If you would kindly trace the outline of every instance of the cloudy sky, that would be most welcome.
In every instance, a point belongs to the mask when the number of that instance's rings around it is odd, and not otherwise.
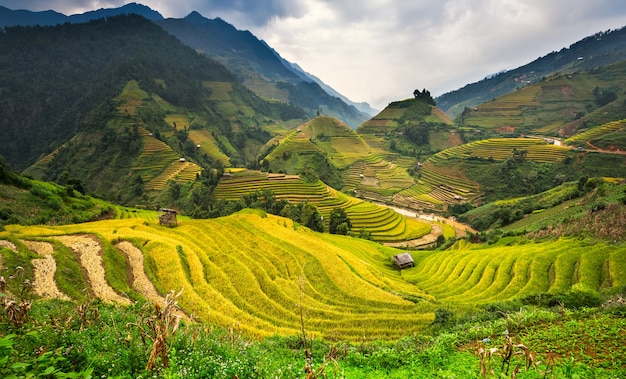
[[[194,10],[209,18],[220,17],[240,29],[246,29],[267,42],[285,58],[296,63],[354,101],[365,101],[380,109],[391,101],[410,97],[415,88],[427,88],[436,96],[505,69],[513,69],[551,52],[556,51],[594,33],[626,26],[626,2],[620,0],[324,0],[135,0],[158,11],[165,17],[182,18]],[[118,7],[130,1],[106,0],[0,0],[0,5],[13,9],[45,10],[52,9],[68,15],[101,8]]]

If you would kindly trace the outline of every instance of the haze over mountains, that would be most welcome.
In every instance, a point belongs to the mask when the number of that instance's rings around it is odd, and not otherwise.
[[[314,75],[301,69],[299,65],[285,60],[270,46],[247,31],[240,31],[222,19],[207,19],[195,11],[181,19],[164,18],[160,13],[144,5],[131,3],[118,8],[102,9],[68,16],[52,10],[37,12],[22,10],[11,10],[0,6],[0,27],[16,25],[54,25],[67,22],[77,23],[118,14],[134,13],[154,21],[186,44],[205,53],[226,65],[247,86],[261,96],[277,95],[280,100],[290,102],[305,109],[310,116],[319,111],[342,120],[354,129],[379,111],[364,102],[357,104],[336,91]],[[436,98],[437,105],[453,119],[467,107],[472,108],[479,104],[510,92],[558,72],[571,72],[586,70],[619,61],[626,56],[625,29],[599,32],[560,50],[552,52],[518,68],[502,71],[453,91],[444,94]],[[398,93],[398,98],[405,97]]]
[[[56,25],[64,23],[81,23],[100,18],[123,14],[136,14],[153,21],[188,45],[227,65],[230,70],[238,75],[240,81],[261,96],[276,97],[281,100],[303,108],[310,116],[315,115],[318,111],[338,118],[355,128],[377,111],[365,103],[355,103],[340,94],[317,78],[305,72],[296,65],[283,59],[276,51],[247,31],[240,31],[221,19],[208,20],[195,11],[183,19],[166,19],[159,13],[141,4],[131,3],[119,8],[101,9],[76,15],[67,16],[54,11],[34,12],[23,10],[11,10],[0,6],[0,27],[19,25]]]

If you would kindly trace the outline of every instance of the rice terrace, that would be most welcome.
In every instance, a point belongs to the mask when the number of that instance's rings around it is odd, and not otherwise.
[[[371,115],[332,93],[284,61],[265,43],[219,19],[209,21],[195,12],[183,19],[149,19],[119,7],[116,14],[83,22],[43,26],[6,26],[0,34],[0,60],[8,65],[0,73],[0,242],[0,377],[11,378],[604,378],[626,377],[626,74],[622,30],[604,32],[571,47],[509,72],[503,72],[435,99],[425,88]],[[143,5],[129,4],[132,9],[147,11]],[[589,67],[587,54],[599,65]]]

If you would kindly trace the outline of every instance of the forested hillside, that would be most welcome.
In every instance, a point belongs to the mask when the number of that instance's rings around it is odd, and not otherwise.
[[[4,116],[0,122],[0,138],[5,142],[0,147],[0,154],[5,156],[8,166],[21,171],[41,159],[44,166],[31,173],[48,180],[58,180],[62,174],[83,180],[87,189],[110,198],[117,190],[150,178],[140,173],[141,180],[131,172],[137,161],[151,146],[144,137],[160,138],[173,154],[171,161],[185,155],[203,167],[214,167],[214,161],[228,155],[241,166],[254,159],[257,149],[272,136],[264,127],[280,128],[284,120],[295,119],[302,121],[303,110],[281,103],[270,103],[258,97],[237,82],[235,77],[222,65],[195,52],[151,22],[139,16],[130,15],[98,20],[83,24],[66,24],[53,27],[13,27],[0,34],[0,58],[4,65],[0,77],[0,110]],[[208,138],[223,155],[197,152],[195,148]],[[105,183],[98,174],[103,168],[114,171],[113,185]],[[209,133],[200,139],[190,128]],[[136,90],[127,91],[129,82],[136,82]]]

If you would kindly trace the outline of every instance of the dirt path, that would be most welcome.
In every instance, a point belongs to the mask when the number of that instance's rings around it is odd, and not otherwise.
[[[145,273],[144,268],[144,259],[143,252],[130,242],[126,241],[123,241],[116,244],[115,247],[124,253],[128,258],[130,264],[132,275],[132,287],[144,296],[150,301],[158,304],[163,307],[165,303],[165,299],[158,292]],[[186,320],[190,320],[188,316],[181,311],[175,311],[174,314]]]
[[[64,300],[71,300],[70,298],[59,290],[55,281],[54,277],[57,268],[55,259],[52,255],[54,251],[52,244],[45,242],[28,241],[24,240],[24,244],[31,250],[44,257],[43,258],[31,260],[34,270],[34,290],[37,295],[48,298],[56,298]]]
[[[133,280],[132,281],[132,287],[139,292],[149,300],[161,304],[163,304],[164,299],[157,291],[154,286],[145,273],[144,268],[144,259],[142,251],[135,246],[131,242],[123,241],[116,244],[115,247],[124,253],[128,258],[131,268]]]
[[[130,300],[117,294],[110,286],[106,280],[105,271],[101,255],[102,248],[96,238],[86,235],[71,235],[67,236],[57,236],[53,237],[71,249],[78,255],[81,266],[85,269],[91,288],[96,296],[106,302],[114,302],[122,304],[131,304]]]

